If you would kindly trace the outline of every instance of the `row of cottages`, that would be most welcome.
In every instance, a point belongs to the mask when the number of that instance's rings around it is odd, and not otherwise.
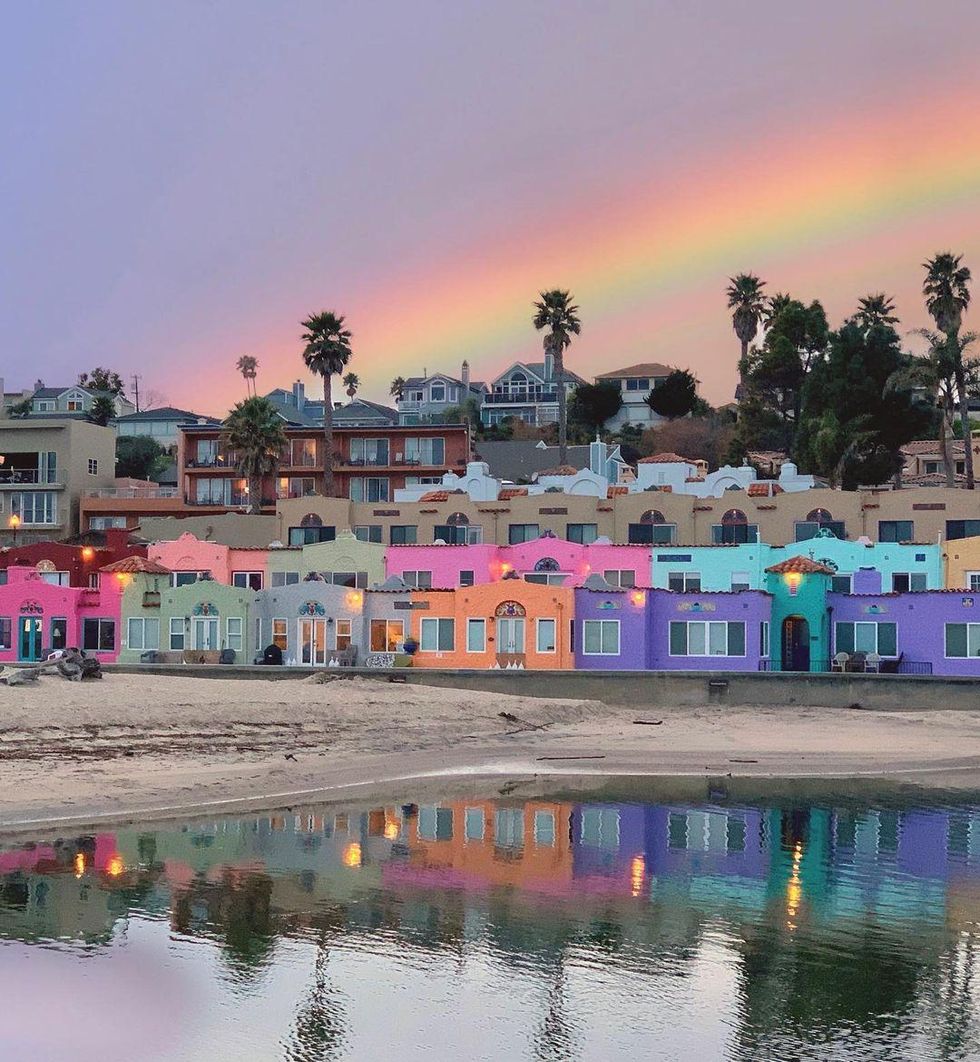
[[[147,556],[147,547],[144,542],[133,541],[129,531],[124,529],[110,529],[105,531],[91,532],[72,542],[42,541],[17,545],[10,545],[0,548],[0,584],[10,569],[20,567],[35,569],[45,581],[57,585],[84,588],[98,588],[103,567],[130,556]]]

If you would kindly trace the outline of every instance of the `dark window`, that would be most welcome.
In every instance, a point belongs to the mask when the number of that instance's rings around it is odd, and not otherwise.
[[[509,524],[509,544],[513,545],[535,540],[540,537],[539,525],[535,523],[533,524]]]
[[[888,520],[878,522],[878,538],[880,542],[911,542],[914,536],[914,526],[912,520]],[[949,530],[949,521],[947,527],[947,537],[964,537],[952,535]]]
[[[434,540],[441,540],[451,545],[466,545],[468,542],[468,535],[469,531],[468,526],[464,525],[459,526],[447,525],[436,525],[434,529]]]
[[[901,573],[895,572],[892,577],[892,591],[901,593],[913,591],[917,592],[926,590],[926,573]]]
[[[677,592],[701,592],[701,578],[699,573],[672,572],[668,574],[668,589]]]
[[[382,534],[383,530],[381,525],[358,525],[353,528],[355,536],[359,541],[377,543],[383,543]]]
[[[336,528],[332,526],[301,526],[299,527],[290,527],[288,534],[288,544],[292,546],[299,546],[324,542],[334,541],[336,537]]]
[[[747,523],[747,517],[743,511],[736,509],[730,509],[723,515],[721,525],[712,525],[712,541],[716,544],[736,544],[754,542],[758,542],[758,525]]]
[[[839,574],[831,576],[831,591],[837,593],[850,594],[852,586],[852,576],[849,574]]]
[[[796,530],[796,541],[803,541],[813,538],[821,531],[827,531],[839,539],[845,539],[845,531],[843,521],[834,520],[832,515],[827,509],[817,508],[808,513],[805,521],[797,521],[795,526]]]
[[[976,536],[980,535],[980,520],[972,519],[965,520],[952,520],[946,522],[946,537],[950,540]]]
[[[662,512],[655,510],[649,510],[642,515],[639,523],[630,523],[628,531],[628,541],[632,544],[649,544],[668,545],[674,543],[676,531],[676,524],[667,523]]]
[[[470,570],[462,570],[459,574],[459,584],[461,587],[474,585],[474,571]]]
[[[581,544],[591,544],[598,536],[597,525],[593,523],[569,523],[566,528],[566,539],[570,542]]]
[[[51,643],[50,648],[53,650],[65,649],[67,646],[67,619],[63,618],[57,618],[52,620],[51,625]]]
[[[393,545],[408,545],[417,543],[417,525],[393,525],[390,530],[390,543]]]
[[[248,588],[257,591],[263,590],[263,572],[233,572],[233,586],[240,588]]]
[[[112,651],[115,647],[115,621],[111,619],[84,619],[83,624],[83,648],[87,651]]]

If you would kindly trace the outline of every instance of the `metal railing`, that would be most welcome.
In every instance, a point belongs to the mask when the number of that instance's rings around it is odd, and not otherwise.
[[[46,471],[42,473],[36,469],[0,468],[0,486],[27,484],[56,484],[60,482],[57,471],[52,472]]]
[[[84,497],[122,500],[151,499],[172,499],[180,497],[180,490],[175,487],[133,487],[123,488],[110,488],[88,489],[82,492]]]
[[[903,656],[896,659],[883,658],[877,665],[869,667],[866,658],[855,655],[845,665],[843,671],[834,660],[820,660],[815,667],[812,661],[809,669],[810,673],[816,672],[840,674],[874,674],[933,675],[933,664],[929,661],[909,660]],[[781,667],[770,659],[759,660],[758,670],[762,672],[784,671],[794,673],[791,669]]]
[[[537,392],[528,391],[524,392],[492,393],[485,396],[483,400],[485,404],[524,404],[553,403],[558,401],[557,391]]]

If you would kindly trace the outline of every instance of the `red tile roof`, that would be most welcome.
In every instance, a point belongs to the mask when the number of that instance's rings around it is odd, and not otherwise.
[[[556,468],[544,470],[537,473],[538,478],[545,476],[570,476],[577,475],[580,470],[568,465],[563,465]]]
[[[507,488],[502,488],[499,493],[498,500],[509,500],[515,497],[521,497],[529,495],[526,487],[509,487]]]
[[[675,453],[670,452],[666,452],[639,459],[638,463],[680,463],[693,464],[696,463]]]
[[[100,568],[102,572],[111,573],[170,575],[172,570],[157,562],[138,556],[130,556]]]
[[[804,556],[795,556],[764,569],[767,573],[782,574],[790,573],[803,574],[824,574],[831,575],[835,574],[833,570],[827,566]]]
[[[607,490],[607,498],[611,498],[628,494],[628,487],[620,485],[610,485]]]
[[[775,496],[784,492],[784,490],[779,484],[774,481],[765,480],[748,484],[747,495],[751,497],[768,497]]]
[[[443,502],[448,500],[449,496],[449,492],[436,490],[425,493],[420,499],[421,502]]]

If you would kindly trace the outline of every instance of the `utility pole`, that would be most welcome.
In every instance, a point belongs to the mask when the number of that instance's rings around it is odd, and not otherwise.
[[[133,374],[132,379],[134,394],[134,399],[135,409],[137,413],[140,412],[139,395],[139,382],[141,378],[138,374]]]

